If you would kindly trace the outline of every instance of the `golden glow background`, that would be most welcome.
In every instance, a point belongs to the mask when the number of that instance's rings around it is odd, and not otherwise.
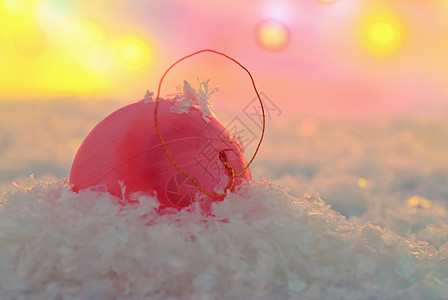
[[[131,0],[127,1],[23,0],[0,0],[0,100],[31,100],[68,98],[97,100],[114,99],[130,102],[142,97],[146,89],[154,90],[163,71],[174,61],[184,55],[203,48],[212,48],[226,53],[238,59],[252,71],[260,89],[286,113],[342,114],[359,116],[368,114],[432,112],[448,111],[448,0],[399,0],[393,1],[371,0],[311,0],[229,1]],[[175,86],[185,78],[208,77],[220,86],[227,105],[232,106],[250,101],[253,95],[248,80],[241,71],[222,59],[208,54],[191,60],[172,72],[164,85],[165,94],[176,91]]]

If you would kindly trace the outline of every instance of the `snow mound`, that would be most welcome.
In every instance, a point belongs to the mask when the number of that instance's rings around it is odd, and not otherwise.
[[[307,194],[299,198],[289,195],[287,190],[265,179],[249,182],[223,201],[214,205],[214,217],[204,217],[198,212],[183,211],[172,215],[158,216],[154,211],[157,202],[151,197],[140,197],[140,204],[119,205],[119,199],[103,193],[90,192],[72,193],[67,183],[61,180],[35,180],[31,177],[28,182],[10,185],[4,190],[0,199],[0,299],[265,299],[448,299],[448,228],[439,228],[437,234],[445,238],[444,244],[438,238],[438,249],[425,242],[411,243],[397,234],[356,218],[347,219],[324,203],[317,194]]]

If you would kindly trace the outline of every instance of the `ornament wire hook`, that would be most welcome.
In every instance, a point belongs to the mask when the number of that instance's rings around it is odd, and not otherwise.
[[[183,174],[193,182],[199,190],[208,196],[218,198],[226,195],[228,190],[232,189],[235,181],[235,177],[241,176],[247,170],[254,160],[259,150],[264,137],[265,129],[265,110],[260,96],[255,84],[255,82],[249,70],[235,59],[221,52],[210,49],[203,49],[185,56],[174,62],[164,73],[159,82],[158,87],[157,94],[155,99],[154,118],[156,128],[160,140],[164,150],[172,164]],[[262,133],[254,153],[252,157],[245,167],[240,173],[236,174],[233,167],[227,162],[221,159],[220,160],[228,169],[231,175],[231,182],[230,187],[226,188],[223,194],[213,194],[205,191],[197,181],[189,174],[182,169],[174,160],[168,150],[162,135],[161,132],[158,121],[158,112],[159,98],[163,80],[171,69],[175,67],[179,63],[193,56],[200,54],[205,52],[208,52],[220,55],[235,63],[247,73],[250,79],[260,104],[262,112]]]

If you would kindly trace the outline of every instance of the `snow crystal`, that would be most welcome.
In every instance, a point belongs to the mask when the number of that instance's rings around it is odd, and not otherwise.
[[[193,101],[194,100],[177,97],[175,99],[174,97],[175,102],[173,104],[170,109],[172,113],[183,114],[183,113],[188,114],[190,110],[191,109],[189,108],[193,106]]]
[[[172,112],[180,114],[184,113],[188,114],[190,107],[194,107],[198,109],[202,112],[202,117],[208,124],[210,121],[209,116],[214,116],[212,109],[212,105],[210,100],[211,96],[217,92],[219,88],[215,87],[213,90],[209,91],[208,85],[210,80],[204,81],[198,79],[200,87],[197,91],[185,80],[183,85],[182,92],[172,99],[175,101],[171,109]]]
[[[144,100],[147,101],[152,101],[153,99],[154,92],[150,92],[152,91],[147,90],[144,96]]]

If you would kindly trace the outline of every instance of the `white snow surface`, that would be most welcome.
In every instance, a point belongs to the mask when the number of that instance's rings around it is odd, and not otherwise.
[[[265,144],[251,168],[254,178],[213,207],[214,217],[205,217],[197,210],[162,216],[153,212],[158,203],[150,197],[140,197],[140,204],[121,206],[117,197],[95,192],[72,193],[66,181],[75,152],[89,130],[103,117],[124,104],[112,102],[44,102],[0,102],[0,299],[314,299],[448,299],[448,154],[448,119],[408,116],[351,120],[303,116],[269,121]],[[357,179],[366,178],[366,187],[357,186]]]
[[[214,217],[205,217],[199,212],[186,212],[160,217],[154,211],[156,200],[142,197],[139,205],[119,206],[119,199],[108,195],[89,192],[73,193],[63,181],[42,180],[38,182],[31,178],[25,184],[10,187],[3,193],[0,223],[0,294],[3,299],[15,299],[19,295],[27,299],[297,299],[301,297],[307,299],[439,299],[448,295],[448,242],[443,243],[438,249],[425,242],[411,243],[393,232],[355,218],[349,220],[330,208],[316,195],[290,196],[285,189],[265,179],[242,186],[236,193],[228,195],[225,200],[213,206]],[[439,210],[441,217],[446,219],[448,215],[445,210]]]

